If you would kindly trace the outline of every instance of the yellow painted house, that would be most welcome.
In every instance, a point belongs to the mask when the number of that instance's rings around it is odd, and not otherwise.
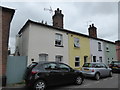
[[[82,37],[82,35],[69,33],[68,36],[69,40],[68,41],[69,45],[68,43],[69,47],[69,50],[68,48],[69,52],[69,64],[72,68],[79,69],[77,70],[81,69],[82,65],[86,62],[90,62],[90,42],[89,37],[83,35]]]

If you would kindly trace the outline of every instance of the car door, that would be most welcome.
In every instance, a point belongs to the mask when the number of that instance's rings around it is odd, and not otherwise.
[[[60,71],[58,68],[57,64],[55,63],[47,63],[47,65],[46,63],[44,67],[46,72],[46,74],[45,72],[47,83],[50,85],[56,85],[60,84],[61,80],[61,76]]]
[[[108,76],[109,74],[109,70],[105,64],[101,63],[100,66],[101,64],[101,75],[104,76]]]
[[[75,79],[76,75],[73,69],[71,69],[68,65],[61,63],[60,62],[59,67],[62,77],[62,83],[70,83],[74,82],[74,77]]]

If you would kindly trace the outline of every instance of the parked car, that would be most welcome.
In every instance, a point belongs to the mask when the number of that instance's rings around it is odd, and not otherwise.
[[[120,61],[112,61],[109,66],[112,70],[113,72],[117,72],[120,73]]]
[[[42,90],[46,88],[47,86],[54,85],[59,85],[63,84],[74,83],[80,85],[81,85],[84,79],[84,77],[81,71],[72,69],[71,67],[63,63],[53,62],[39,62],[31,71],[31,73],[25,78],[28,78],[24,81],[26,81],[26,85],[30,87],[32,87],[37,90],[37,89],[41,90],[42,88]]]
[[[82,68],[82,72],[85,76],[86,77],[93,77],[97,80],[99,80],[101,77],[110,76],[112,77],[112,70],[107,66],[103,63],[96,62],[93,62],[89,63],[85,63]]]
[[[32,70],[38,63],[39,62],[32,62],[26,69],[24,77],[24,79],[26,82]]]

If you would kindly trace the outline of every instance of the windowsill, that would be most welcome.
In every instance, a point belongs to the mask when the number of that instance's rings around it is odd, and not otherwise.
[[[79,47],[75,47],[74,45],[74,48],[81,48]]]
[[[110,52],[108,49],[106,52]]]
[[[103,50],[99,50],[97,51],[101,51]]]
[[[62,45],[54,45],[57,47],[65,47]]]

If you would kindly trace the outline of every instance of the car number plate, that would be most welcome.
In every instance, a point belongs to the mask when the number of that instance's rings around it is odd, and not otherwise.
[[[112,68],[116,68],[118,67],[114,67]]]
[[[89,69],[84,69],[84,71],[89,71]]]

